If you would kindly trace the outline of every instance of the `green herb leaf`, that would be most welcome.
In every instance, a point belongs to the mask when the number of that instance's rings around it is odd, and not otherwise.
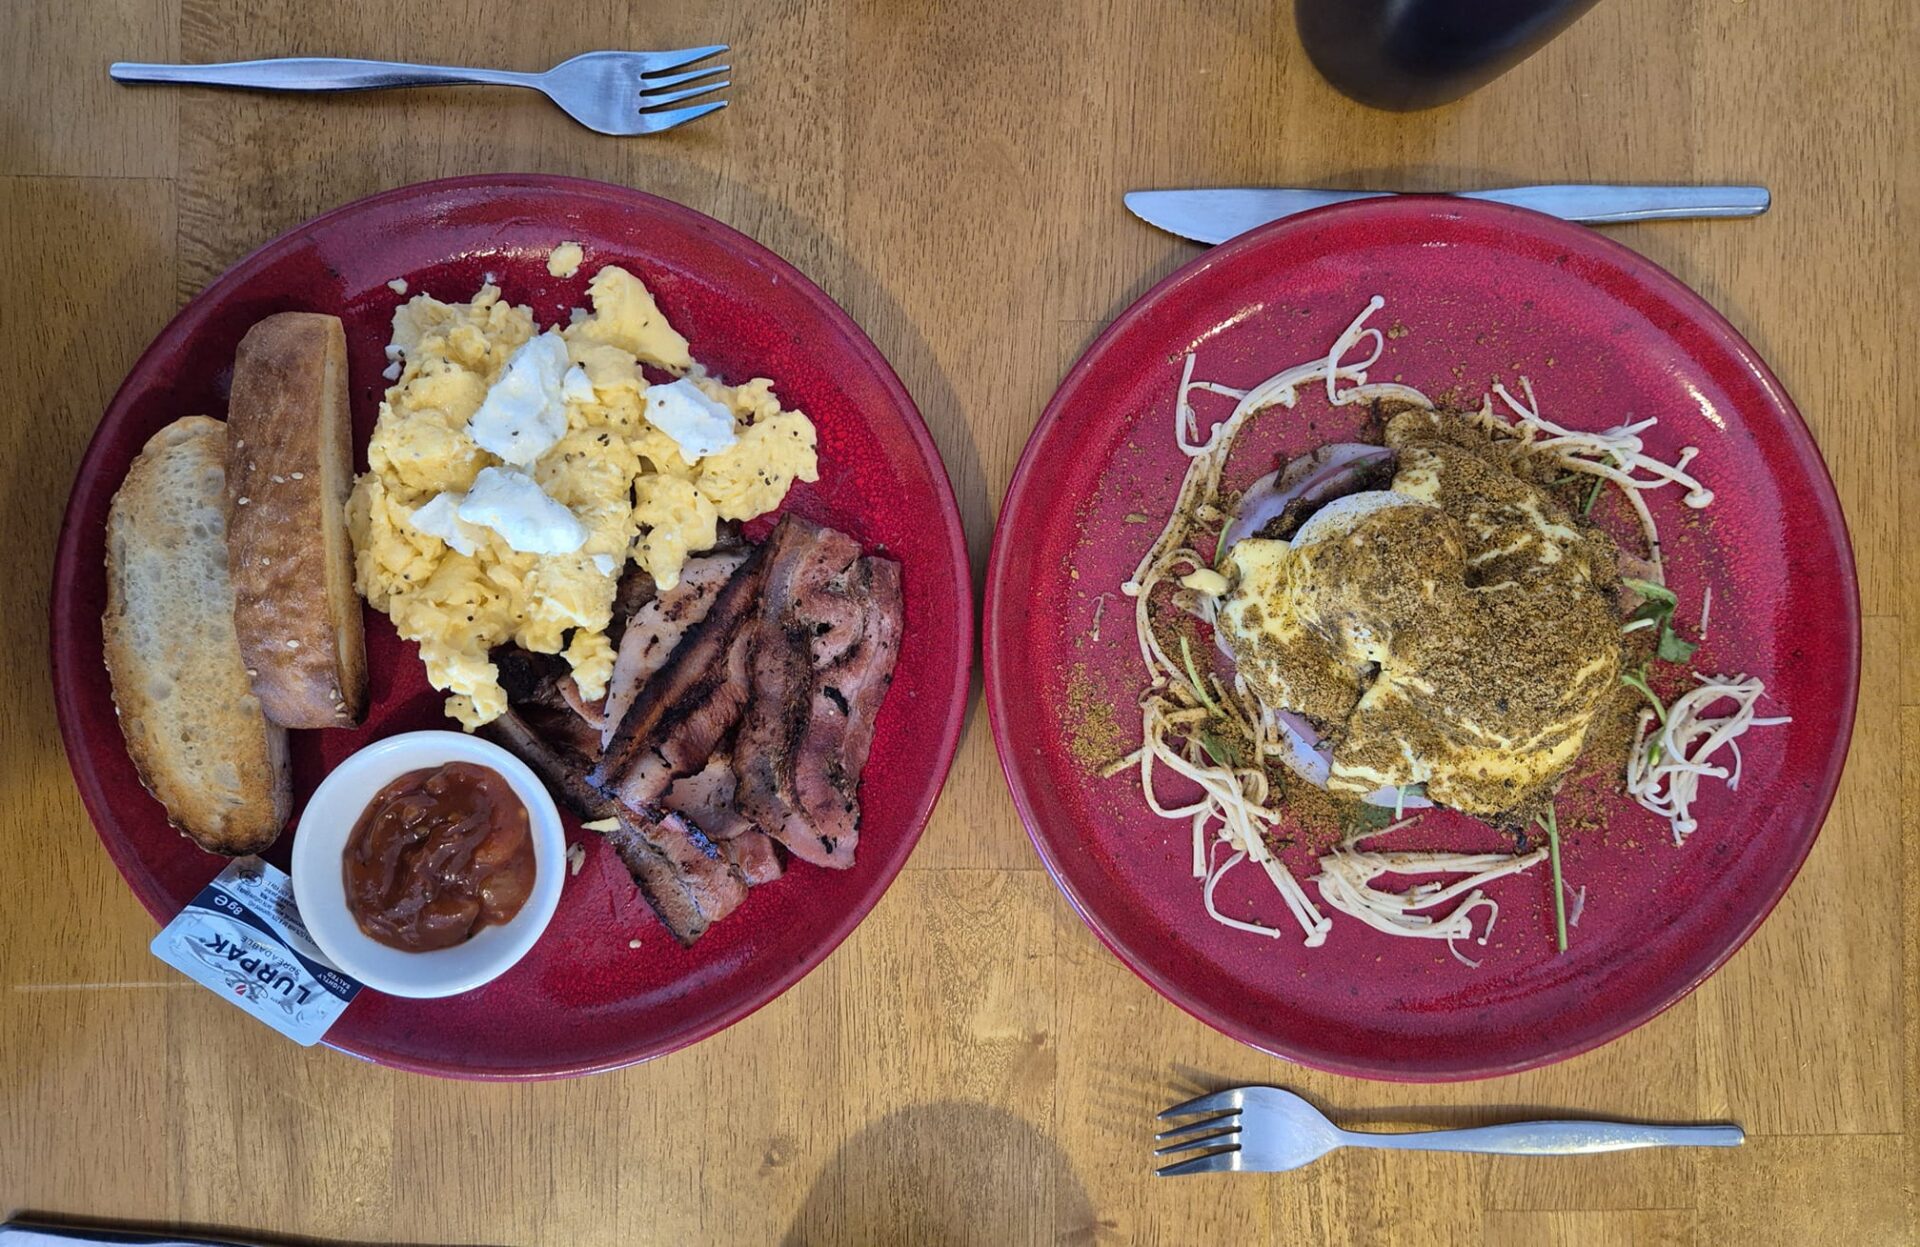
[[[1699,642],[1691,642],[1673,630],[1671,623],[1661,629],[1661,643],[1655,652],[1666,663],[1692,663],[1694,650],[1699,648]]]
[[[1564,954],[1568,947],[1568,931],[1565,908],[1564,889],[1556,811],[1550,804],[1537,820],[1547,833],[1550,858],[1555,915],[1557,950]]]
[[[1586,497],[1582,509],[1582,516],[1590,516],[1597,502],[1606,481],[1605,477],[1595,476],[1593,484]]]
[[[1220,708],[1210,695],[1199,675],[1193,659],[1188,638],[1183,632],[1180,637],[1180,644],[1186,672],[1196,693],[1212,715],[1220,717],[1222,713]]]
[[[1216,765],[1232,770],[1237,770],[1240,766],[1238,751],[1229,743],[1208,731],[1201,730],[1195,733],[1195,740]]]
[[[1645,600],[1629,617],[1628,623],[1650,620],[1657,624],[1659,631],[1656,653],[1660,660],[1683,664],[1690,661],[1698,647],[1697,643],[1688,641],[1673,628],[1672,619],[1678,604],[1677,595],[1664,586],[1648,581],[1624,578],[1622,583]]]
[[[1346,832],[1349,838],[1362,831],[1378,831],[1393,823],[1393,809],[1361,802],[1355,802],[1350,808],[1344,821]]]
[[[1698,647],[1697,643],[1688,641],[1681,637],[1669,624],[1661,628],[1657,651],[1657,656],[1662,660],[1679,664],[1684,664],[1690,661]]]
[[[1641,693],[1651,704],[1663,725],[1667,719],[1667,707],[1651,689],[1648,682],[1645,665],[1635,671],[1622,673],[1620,679],[1623,684]],[[1662,751],[1658,735],[1648,741],[1648,766],[1658,764]]]
[[[1623,577],[1623,583],[1644,599],[1643,603],[1630,617],[1630,622],[1642,619],[1660,619],[1670,616],[1678,605],[1677,595],[1665,586],[1654,582]]]
[[[1666,718],[1666,706],[1650,688],[1644,666],[1634,671],[1621,673],[1620,678],[1623,685],[1638,691],[1649,701],[1664,725]]]

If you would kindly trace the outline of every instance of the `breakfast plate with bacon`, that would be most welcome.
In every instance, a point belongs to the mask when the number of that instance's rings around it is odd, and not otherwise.
[[[452,1076],[537,1079],[609,1068],[665,1053],[726,1027],[794,984],[854,928],[905,862],[936,798],[961,731],[971,640],[970,586],[957,511],[943,465],[910,399],[871,341],[808,279],[754,242],[695,212],[636,191],[570,179],[499,176],[407,186],[330,212],[254,252],[192,300],[138,362],[100,424],[67,506],[52,609],[54,682],[68,755],[91,817],[134,892],[164,922],[237,855],[292,866],[301,912],[323,952],[368,985],[325,1036],[331,1046],[393,1066]]]

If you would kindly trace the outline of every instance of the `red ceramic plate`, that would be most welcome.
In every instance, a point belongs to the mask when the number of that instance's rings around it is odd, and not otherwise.
[[[1033,434],[1004,504],[990,568],[985,630],[987,694],[998,751],[1033,841],[1069,900],[1116,954],[1164,995],[1220,1031],[1274,1054],[1340,1073],[1413,1082],[1491,1076],[1556,1061],[1619,1036],[1672,1004],[1730,956],[1780,898],[1812,844],[1841,774],[1854,709],[1858,671],[1858,602],[1849,543],[1832,485],[1806,428],[1769,370],[1724,319],[1667,273],[1601,235],[1523,210],[1448,200],[1400,198],[1330,208],[1259,229],[1203,256],[1142,297],[1097,340],[1068,376]],[[1389,938],[1339,914],[1323,948],[1304,949],[1269,881],[1251,867],[1229,875],[1217,894],[1223,910],[1283,928],[1279,940],[1237,932],[1210,921],[1190,869],[1190,833],[1147,812],[1133,773],[1101,781],[1090,762],[1137,746],[1140,675],[1129,602],[1116,592],[1160,529],[1186,464],[1173,444],[1172,407],[1185,353],[1197,352],[1196,375],[1243,388],[1326,349],[1374,293],[1388,301],[1371,323],[1390,333],[1374,377],[1477,400],[1493,377],[1531,376],[1547,416],[1581,429],[1656,415],[1655,452],[1701,447],[1693,469],[1719,496],[1705,513],[1686,512],[1673,488],[1651,495],[1689,627],[1710,583],[1715,598],[1700,670],[1758,675],[1792,725],[1750,731],[1739,792],[1716,786],[1696,807],[1704,826],[1678,849],[1661,821],[1623,799],[1599,798],[1605,825],[1565,836],[1565,876],[1588,896],[1568,954],[1554,953],[1550,891],[1543,873],[1495,882],[1500,919],[1478,970],[1453,962],[1442,943]],[[1241,441],[1227,483],[1238,488],[1288,454],[1359,432],[1360,413],[1307,397],[1295,413],[1269,412]],[[1491,830],[1457,815],[1433,815],[1390,844],[1499,848]],[[1285,854],[1297,876],[1310,875],[1314,850],[1300,845]]]
[[[945,470],[911,400],[877,350],[848,316],[793,267],[744,236],[694,211],[637,191],[567,178],[519,176],[458,179],[406,187],[351,204],[299,227],[243,260],[189,303],[140,359],[101,422],[75,483],[59,548],[52,608],[53,672],[65,747],[85,803],[113,859],[154,917],[166,921],[223,865],[169,828],[162,809],[140,786],[118,731],[101,656],[105,516],[130,460],[153,431],[183,414],[223,414],[235,344],[259,317],[289,308],[339,314],[347,325],[357,446],[362,455],[379,405],[396,278],[442,299],[467,299],[492,272],[512,302],[530,304],[543,325],[586,303],[585,283],[603,264],[619,263],[643,278],[701,361],[729,381],[768,375],[785,402],[808,412],[818,429],[821,481],[793,489],[786,506],[893,554],[903,564],[906,614],[901,653],[863,782],[864,826],[857,866],[842,873],[796,863],[783,880],[759,890],[690,950],[681,950],[647,910],[617,859],[596,836],[569,829],[589,850],[545,936],[523,963],[483,989],[445,1001],[409,1001],[363,992],[327,1036],[329,1045],[384,1064],[448,1076],[522,1079],[578,1074],[646,1060],[715,1033],[776,997],[826,957],[872,907],[908,857],[940,789],[962,727],[971,649],[970,584],[960,521]],[[330,766],[367,742],[401,731],[447,726],[412,645],[399,641],[384,616],[368,612],[373,708],[363,729],[294,734],[295,812]],[[573,280],[547,275],[548,250],[568,239],[583,244],[587,260]],[[288,836],[271,856],[284,865]]]

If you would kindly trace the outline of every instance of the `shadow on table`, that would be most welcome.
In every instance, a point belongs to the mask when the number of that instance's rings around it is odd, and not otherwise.
[[[94,1218],[81,1219],[62,1214],[20,1210],[7,1219],[1,1229],[19,1228],[43,1231],[59,1237],[72,1236],[76,1244],[111,1243],[164,1245],[181,1244],[234,1244],[240,1247],[348,1247],[363,1240],[328,1239],[263,1233],[232,1226],[169,1222],[142,1222]],[[381,1247],[448,1247],[452,1245],[395,1242],[383,1243]]]
[[[780,1243],[784,1247],[809,1247],[831,1243],[911,1243],[918,1247],[1039,1241],[1090,1244],[1102,1235],[1090,1202],[1065,1153],[1050,1138],[1014,1114],[982,1104],[947,1101],[897,1111],[867,1126],[845,1142],[822,1170]]]

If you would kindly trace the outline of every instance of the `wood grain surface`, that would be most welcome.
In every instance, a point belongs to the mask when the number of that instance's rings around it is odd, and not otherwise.
[[[1920,26],[1905,0],[1607,0],[1537,58],[1463,103],[1410,117],[1364,111],[1323,86],[1297,48],[1286,1],[724,0],[686,7],[591,0],[555,7],[453,1],[15,0],[0,18],[0,540],[14,555],[0,607],[0,817],[9,867],[0,912],[0,1209],[354,1241],[448,1243],[1089,1243],[1888,1244],[1915,1241],[1920,856],[1905,843],[1920,811],[1920,460],[1915,451]],[[1152,993],[1097,944],[1042,873],[1010,806],[977,699],[952,780],[913,862],[857,935],[786,997],[716,1039],[647,1066],[567,1083],[507,1087],[432,1081],[293,1046],[153,960],[150,923],[102,851],[68,779],[46,672],[46,597],[61,502],[97,416],[140,349],[186,298],[243,253],[316,212],[420,178],[489,171],[542,171],[600,178],[668,195],[743,229],[805,269],[870,332],[916,396],[954,477],[977,572],[1015,459],[1056,381],[1106,320],[1197,250],[1127,216],[1119,194],[1132,186],[1253,183],[1450,187],[1561,180],[1766,183],[1776,208],[1757,222],[1647,225],[1615,233],[1718,305],[1772,363],[1812,425],[1840,487],[1858,555],[1866,618],[1863,699],[1842,794],[1802,877],[1756,939],[1703,988],[1641,1031],[1564,1065],[1487,1083],[1423,1088],[1369,1084],[1289,1068],[1215,1035]],[[1287,1083],[1350,1125],[1467,1124],[1551,1114],[1737,1120],[1752,1136],[1742,1150],[1557,1160],[1339,1155],[1295,1175],[1160,1182],[1148,1177],[1149,1114],[1196,1089],[1243,1080]],[[309,98],[113,86],[107,62],[329,54],[540,68],[581,50],[733,43],[732,108],[663,138],[596,137],[529,93],[464,89]]]

